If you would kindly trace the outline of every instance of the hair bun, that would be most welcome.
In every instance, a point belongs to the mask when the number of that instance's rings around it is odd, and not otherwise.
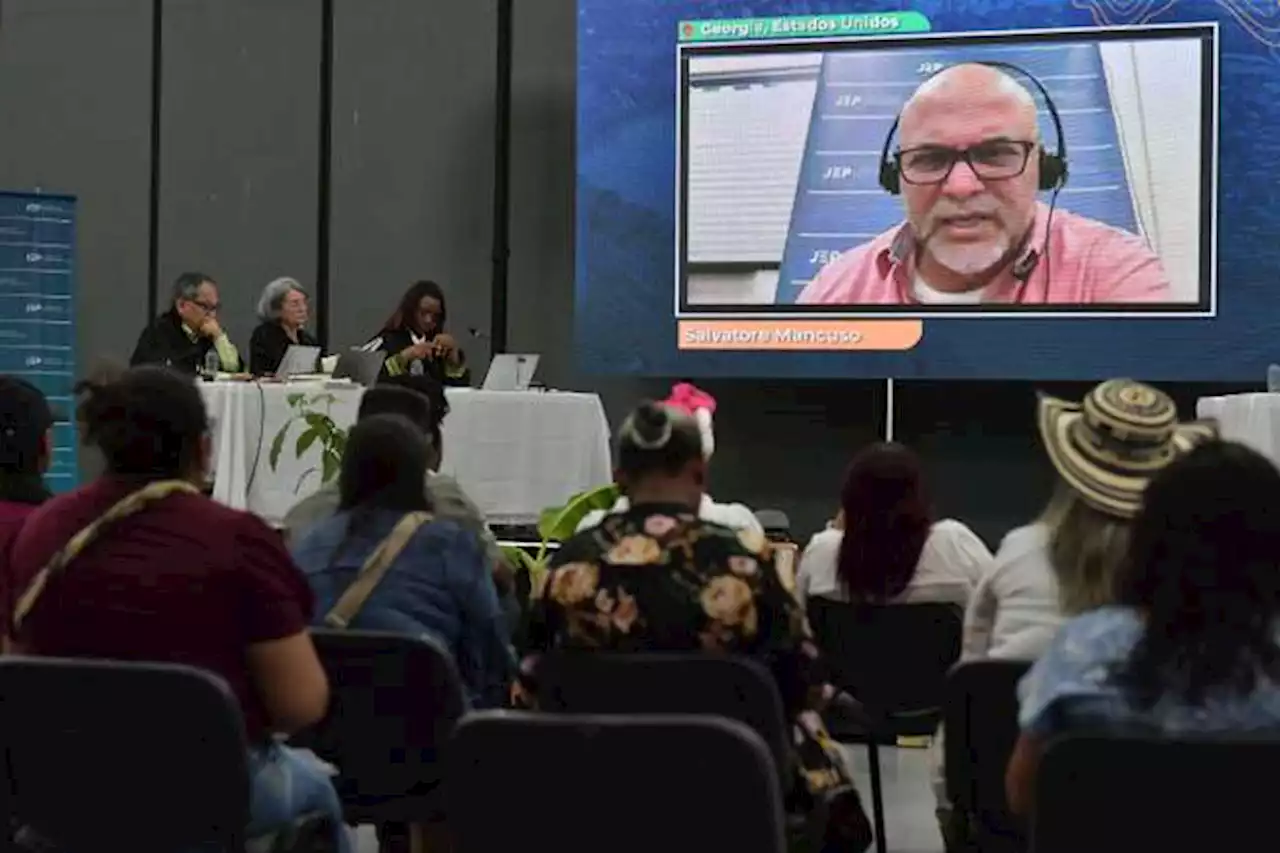
[[[647,401],[638,407],[629,421],[628,439],[638,447],[648,450],[656,450],[664,447],[671,438],[673,426],[670,412],[663,405]]]

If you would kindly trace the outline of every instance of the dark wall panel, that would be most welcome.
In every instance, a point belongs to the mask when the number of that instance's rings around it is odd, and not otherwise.
[[[410,282],[423,278],[437,279],[449,295],[450,325],[482,374],[488,353],[483,341],[466,341],[466,328],[487,326],[489,301],[494,102],[494,7],[489,1],[454,4],[425,3],[420,0],[337,0],[335,20],[333,211],[330,316],[331,346],[360,343],[376,332]]]
[[[223,323],[241,349],[247,349],[256,302],[262,287],[273,278],[289,274],[310,287],[315,280],[317,146],[321,17],[319,0],[169,0],[165,2],[159,302],[164,307],[172,280],[185,269],[199,269],[215,277],[222,285]]]
[[[79,197],[78,264],[78,349],[82,369],[96,357],[128,355],[146,312],[149,148],[151,4],[148,0],[6,0],[0,8],[0,114],[6,117],[0,149],[0,188],[68,193]]]

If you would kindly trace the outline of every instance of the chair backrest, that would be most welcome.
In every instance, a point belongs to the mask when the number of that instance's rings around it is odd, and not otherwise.
[[[341,769],[343,792],[369,797],[400,796],[439,781],[439,753],[466,707],[458,671],[450,653],[431,639],[394,633],[345,630],[313,629],[312,637],[331,686],[331,708],[319,725],[292,738],[294,743],[309,747]]]
[[[742,723],[755,732],[768,747],[782,780],[791,778],[790,726],[785,716],[778,688],[770,672],[757,662],[745,658],[695,653],[661,652],[631,654],[604,652],[553,652],[542,657],[537,668],[538,704],[543,711],[579,714],[703,714],[719,716]]]
[[[489,853],[496,850],[553,850],[557,853],[654,853],[700,853],[722,850],[738,853],[780,853],[784,849],[781,793],[768,751],[758,735],[739,723],[710,716],[597,716],[486,712],[468,716],[459,726],[447,754],[447,806],[455,853]]]
[[[789,517],[783,510],[765,508],[755,511],[756,518],[768,538],[772,540],[786,541],[790,539],[791,533],[791,525]]]
[[[979,660],[956,665],[947,679],[944,712],[947,791],[954,808],[965,811],[979,823],[977,829],[984,836],[998,836],[1016,841],[1022,837],[1020,823],[1008,811],[1005,790],[1006,769],[1019,733],[1017,684],[1030,668],[1030,661]]]
[[[883,714],[923,714],[941,709],[947,673],[960,657],[963,613],[955,605],[936,603],[873,605],[844,603],[820,597],[810,597],[806,606],[809,618],[837,685],[873,711]],[[922,724],[926,733],[931,728],[927,721]]]
[[[8,768],[8,785],[1,788],[6,819],[27,826],[62,850],[90,853],[124,850],[162,853],[210,845],[212,849],[241,852],[249,816],[249,783],[246,742],[241,709],[225,683],[211,674],[188,667],[78,659],[0,657],[0,743]]]
[[[1273,849],[1275,843],[1275,790],[1269,783],[1280,761],[1280,737],[1274,731],[1267,737],[1224,740],[1175,740],[1147,735],[1067,737],[1050,743],[1039,766],[1031,827],[1032,849],[1038,853],[1132,853],[1136,850],[1182,853]]]

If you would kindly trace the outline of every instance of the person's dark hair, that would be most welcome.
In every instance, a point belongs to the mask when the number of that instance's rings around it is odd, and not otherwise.
[[[339,476],[340,509],[387,509],[405,512],[429,509],[424,486],[430,451],[425,436],[419,427],[401,414],[378,414],[359,420],[350,430]]]
[[[702,440],[698,426],[693,417],[657,402],[650,401],[641,404],[628,417],[622,427],[619,438],[619,469],[630,480],[654,473],[676,474],[690,462],[703,458]]]
[[[1145,490],[1142,509],[1134,522],[1127,559],[1121,571],[1119,602],[1141,612],[1145,616],[1143,634],[1126,661],[1117,667],[1113,676],[1139,708],[1149,708],[1167,694],[1193,705],[1203,705],[1211,689],[1224,688],[1242,694],[1251,692],[1261,677],[1280,682],[1280,650],[1275,635],[1280,608],[1280,471],[1264,456],[1237,443],[1213,442],[1194,449],[1155,476]]]
[[[384,384],[380,384],[366,391],[361,400],[357,417],[357,423],[378,415],[399,415],[413,424],[423,435],[429,435],[433,425],[433,421],[430,402],[424,395],[404,387],[400,387]]]
[[[16,376],[0,375],[0,501],[38,506],[51,496],[42,476],[42,464],[48,461],[48,447],[44,444],[54,421],[54,416],[43,393],[33,384]]]
[[[82,397],[78,416],[84,426],[86,443],[96,445],[104,456],[109,474],[150,479],[180,478],[188,476],[201,466],[202,440],[208,428],[205,406],[197,386],[191,378],[164,367],[140,366],[129,369],[112,381],[83,382],[76,386],[76,394]]]
[[[172,301],[185,300],[192,301],[196,299],[200,287],[206,282],[215,283],[214,279],[209,275],[196,271],[183,272],[176,278],[172,288]]]
[[[877,602],[891,600],[904,592],[912,580],[933,521],[920,463],[916,454],[904,446],[892,443],[876,443],[858,452],[848,469],[842,490],[841,501],[844,517],[844,530],[838,558],[838,574],[851,600]]]
[[[424,297],[432,297],[440,303],[440,314],[437,332],[444,332],[447,322],[447,305],[443,289],[435,281],[423,280],[414,283],[404,293],[395,312],[389,317],[384,326],[385,330],[397,330],[412,327],[416,319],[419,305]]]
[[[440,381],[428,374],[405,374],[384,377],[379,380],[379,385],[403,388],[417,393],[427,398],[430,404],[430,410],[434,428],[438,429],[450,410],[444,386]]]

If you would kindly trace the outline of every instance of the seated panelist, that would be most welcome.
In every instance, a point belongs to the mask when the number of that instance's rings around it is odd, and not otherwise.
[[[430,376],[445,385],[464,386],[470,384],[470,375],[465,363],[465,355],[455,339],[446,331],[447,309],[444,293],[437,283],[423,280],[415,283],[403,295],[398,307],[378,334],[364,346],[364,350],[385,352],[387,357],[383,367],[384,375],[422,374]]]
[[[317,347],[319,342],[304,329],[309,319],[309,303],[307,293],[295,279],[283,277],[270,282],[264,289],[258,303],[257,314],[261,322],[253,331],[250,341],[249,372],[256,376],[273,375],[277,372],[290,346]]]
[[[221,371],[236,372],[241,368],[239,353],[219,324],[217,317],[220,306],[217,284],[211,277],[199,272],[185,272],[174,282],[171,307],[142,331],[130,360],[130,366],[157,365],[169,367],[193,375],[205,368],[208,352],[216,353]]]

